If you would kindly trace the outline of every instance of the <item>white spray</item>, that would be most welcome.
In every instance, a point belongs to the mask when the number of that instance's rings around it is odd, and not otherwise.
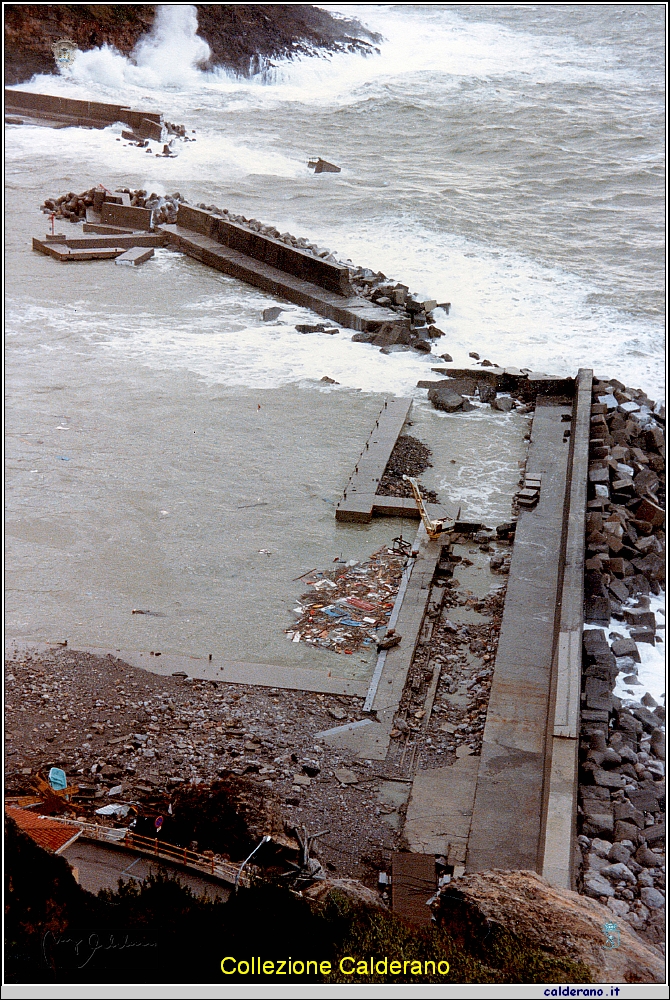
[[[130,60],[108,46],[78,53],[69,75],[74,82],[116,88],[136,86],[160,89],[173,87],[182,89],[194,85],[199,75],[198,67],[210,57],[210,49],[207,43],[196,34],[198,26],[196,6],[190,5],[159,5],[151,33],[139,41]]]

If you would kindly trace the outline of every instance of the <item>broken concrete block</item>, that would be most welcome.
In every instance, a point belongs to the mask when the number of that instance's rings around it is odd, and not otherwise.
[[[309,161],[308,165],[312,170],[313,168],[316,175],[322,172],[341,172],[341,168],[321,158],[317,158],[317,159]]]
[[[129,206],[106,201],[102,204],[100,221],[104,224],[119,225],[140,230],[151,230],[153,225],[153,213],[151,209]]]
[[[510,397],[502,396],[494,399],[491,403],[491,408],[505,413],[511,411],[514,407],[514,402]]]
[[[621,841],[628,840],[635,844],[639,842],[641,832],[635,824],[625,821],[615,821],[614,828],[614,837],[615,841]]]
[[[636,518],[648,522],[655,527],[659,527],[663,525],[665,520],[665,511],[659,506],[647,498],[643,498],[636,508]]]
[[[358,777],[351,769],[341,768],[334,772],[334,776],[343,784],[358,784]]]
[[[631,657],[637,663],[641,663],[640,655],[634,640],[626,638],[613,641],[611,645],[611,650],[615,657]]]
[[[587,676],[585,680],[585,684],[586,704],[589,709],[599,709],[607,711],[611,711],[613,706],[612,697],[609,680],[604,680],[597,677]]]
[[[114,260],[117,265],[134,266],[138,266],[154,256],[154,248],[146,248],[136,247],[130,249],[123,253]]]
[[[478,388],[480,401],[483,403],[492,403],[496,400],[497,394],[496,387],[486,383],[479,383]]]
[[[262,317],[263,321],[268,322],[275,321],[284,310],[280,307],[275,306],[264,309],[262,313]]]
[[[429,390],[428,397],[434,408],[446,412],[453,412],[462,409],[465,398],[449,387],[440,385],[436,388]]]

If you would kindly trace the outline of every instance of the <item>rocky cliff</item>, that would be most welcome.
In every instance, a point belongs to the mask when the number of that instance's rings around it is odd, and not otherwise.
[[[372,51],[379,37],[371,34],[355,21],[334,17],[325,11],[310,5],[276,4],[197,4],[199,35],[209,44],[212,55],[206,68],[225,66],[245,75],[255,72],[265,61],[317,51]],[[4,8],[5,22],[5,86],[24,83],[37,73],[57,73],[51,46],[59,38],[71,38],[83,52],[107,44],[128,57],[140,38],[152,30],[157,5],[147,4],[42,4],[5,4]]]

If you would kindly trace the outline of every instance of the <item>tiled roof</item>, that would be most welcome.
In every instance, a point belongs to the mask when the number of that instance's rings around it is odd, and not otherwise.
[[[50,852],[58,854],[69,844],[75,840],[81,832],[78,826],[58,822],[42,817],[30,811],[6,805],[5,810],[7,815],[11,817],[22,830],[26,833],[41,847]]]

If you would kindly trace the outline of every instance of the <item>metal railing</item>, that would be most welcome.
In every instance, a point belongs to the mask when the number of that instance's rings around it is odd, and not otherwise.
[[[124,831],[86,822],[46,815],[45,819],[80,828],[83,837],[128,849],[140,854],[166,860],[212,876],[233,885],[237,884],[248,888],[251,883],[249,877],[240,874],[240,866],[172,844],[157,837],[152,838],[136,834],[129,830]]]

